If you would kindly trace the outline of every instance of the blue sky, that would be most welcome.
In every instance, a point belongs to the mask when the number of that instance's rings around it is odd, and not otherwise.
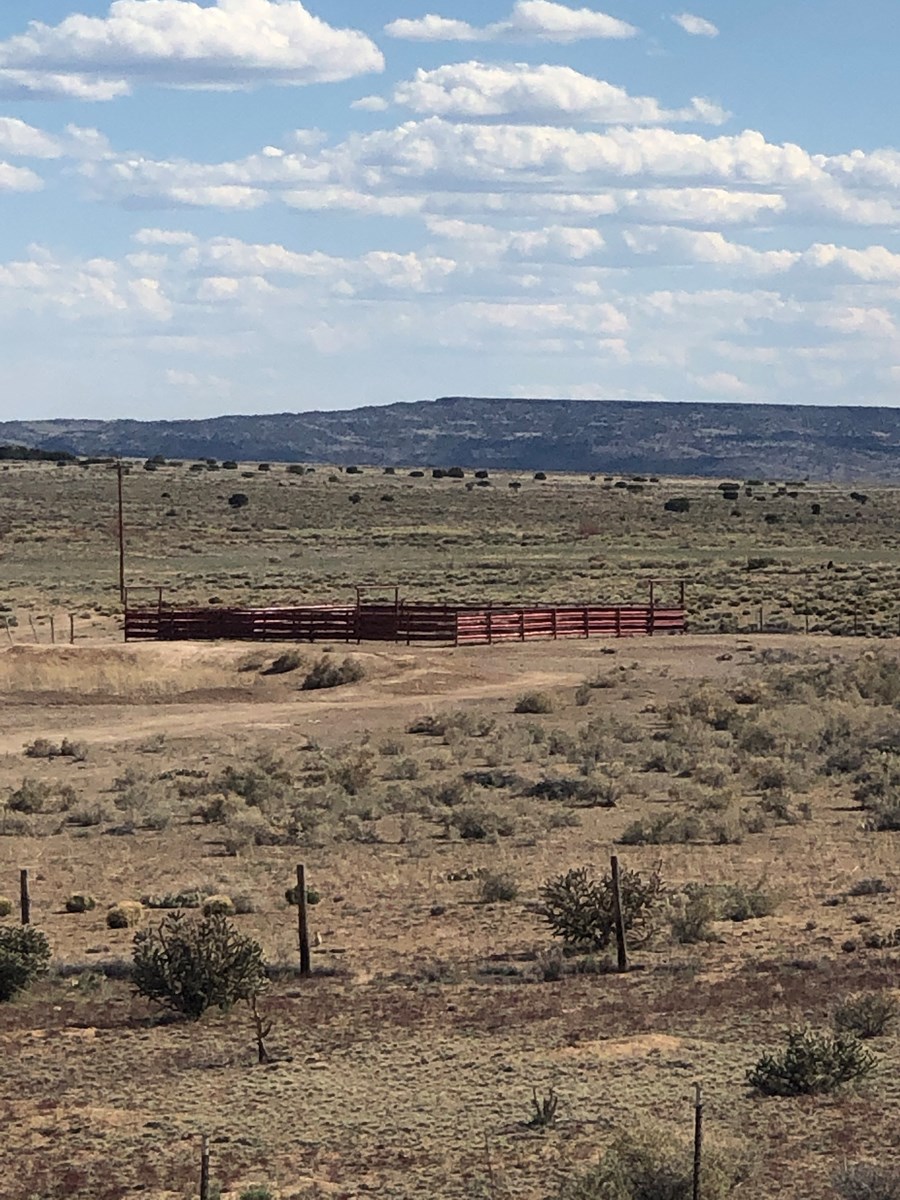
[[[900,384],[900,150],[895,113],[896,0],[699,1],[687,9],[650,0],[597,3],[517,0],[31,0],[0,9],[0,419],[65,416],[158,418],[347,407],[452,394],[894,405]]]

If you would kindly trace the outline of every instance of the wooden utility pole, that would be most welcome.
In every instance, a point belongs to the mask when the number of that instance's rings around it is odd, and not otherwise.
[[[123,467],[121,461],[117,461],[118,525],[119,563],[119,581],[120,601],[125,604],[125,551],[124,528],[123,479]]]
[[[31,908],[29,885],[29,873],[27,869],[20,870],[20,897],[21,923],[24,927],[30,924]]]
[[[702,1153],[703,1141],[703,1096],[701,1084],[695,1084],[695,1119],[694,1142],[693,1183],[692,1200],[701,1200]]]
[[[311,961],[308,918],[307,892],[305,868],[304,864],[298,864],[297,871],[298,938],[299,936],[300,968],[301,976],[308,976],[311,972]]]
[[[209,1141],[208,1136],[203,1135],[201,1147],[200,1182],[199,1188],[200,1200],[209,1200],[210,1190],[210,1158]]]
[[[623,914],[622,909],[619,864],[618,857],[614,855],[611,858],[611,876],[616,940],[617,944],[617,968],[620,973],[625,973],[628,969],[627,949]]]

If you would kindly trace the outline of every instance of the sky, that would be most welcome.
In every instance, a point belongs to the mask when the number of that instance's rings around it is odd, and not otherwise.
[[[611,0],[605,4],[535,0],[22,0],[0,5],[0,420],[64,417],[156,419],[326,409],[458,395],[896,405],[900,392],[900,132],[896,119],[897,0],[700,0],[688,10],[656,0]]]

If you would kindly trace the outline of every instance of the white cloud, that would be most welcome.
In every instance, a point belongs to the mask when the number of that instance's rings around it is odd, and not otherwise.
[[[140,245],[151,246],[190,246],[196,244],[197,240],[195,235],[186,231],[167,230],[154,228],[143,228],[132,235],[132,239]]]
[[[685,108],[666,110],[655,98],[629,95],[625,89],[585,75],[567,66],[516,64],[501,65],[471,62],[447,65],[431,70],[419,69],[412,80],[398,84],[393,93],[393,102],[421,114],[467,118],[510,117],[531,122],[580,122],[610,124],[652,125],[679,122],[722,124],[729,116],[720,107],[706,100],[695,98]]]
[[[26,168],[16,167],[0,160],[0,193],[7,192],[32,192],[41,190],[44,186],[43,181],[36,173]]]
[[[56,100],[107,101],[129,94],[130,88],[126,80],[108,80],[76,74],[64,74],[49,72],[0,69],[0,100]]]
[[[692,376],[692,383],[705,393],[725,399],[746,398],[751,394],[751,390],[746,383],[733,373],[722,371],[702,376]]]
[[[60,158],[62,151],[59,140],[20,120],[6,117],[0,117],[0,152],[18,157],[49,159]]]
[[[626,230],[623,234],[623,240],[627,248],[636,255],[652,257],[655,263],[688,264],[703,264],[736,272],[740,274],[757,275],[786,272],[801,258],[799,252],[784,250],[770,250],[762,251],[730,241],[717,231],[697,231],[666,227],[656,228],[642,227]]]
[[[206,7],[189,0],[113,0],[106,18],[73,14],[54,27],[33,20],[25,33],[0,42],[0,92],[23,91],[45,96],[64,95],[98,100],[120,95],[138,83],[237,90],[263,84],[296,85],[347,79],[360,74],[384,69],[383,55],[363,32],[335,28],[308,12],[300,0],[218,0]]]
[[[638,30],[627,22],[587,8],[574,9],[551,0],[517,0],[508,19],[482,27],[475,27],[468,23],[431,14],[419,19],[399,19],[386,26],[384,31],[391,37],[422,41],[474,41],[533,40],[566,43],[589,38],[622,39],[636,36]]]
[[[715,24],[705,18],[684,12],[673,16],[672,20],[690,35],[713,38],[719,35],[719,30]]]
[[[468,41],[481,40],[481,33],[487,31],[480,31],[465,21],[446,18],[432,14],[416,19],[398,19],[385,26],[385,33],[394,38],[429,42],[434,41]]]

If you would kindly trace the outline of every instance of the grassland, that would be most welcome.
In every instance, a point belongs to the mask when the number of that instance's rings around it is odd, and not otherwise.
[[[466,482],[336,472],[136,470],[127,478],[131,578],[198,600],[341,599],[356,579],[405,579],[410,597],[628,598],[647,575],[688,576],[691,612],[710,632],[683,638],[468,649],[352,648],[365,676],[333,691],[301,690],[323,648],[301,646],[285,671],[271,672],[286,647],[115,645],[115,478],[104,468],[14,466],[0,476],[5,491],[1,596],[16,623],[0,656],[0,893],[15,897],[19,867],[30,868],[35,921],[51,940],[55,966],[47,979],[0,1009],[1,1197],[82,1200],[194,1196],[200,1135],[211,1135],[214,1174],[229,1197],[258,1182],[282,1198],[356,1196],[548,1199],[601,1155],[619,1130],[647,1124],[690,1133],[693,1082],[705,1084],[710,1142],[738,1146],[755,1170],[735,1196],[785,1200],[835,1196],[830,1179],[842,1161],[896,1162],[900,1043],[895,1029],[872,1041],[878,1069],[865,1084],[829,1095],[765,1100],[747,1086],[746,1071],[799,1024],[826,1031],[846,995],[897,989],[900,681],[896,642],[844,637],[855,604],[866,632],[890,633],[898,496],[873,489],[864,504],[835,489],[764,487],[734,504],[707,481],[630,482],[642,492],[571,477],[466,490]],[[107,928],[108,906],[143,899],[145,926],[161,918],[163,898],[190,891],[231,895],[239,909],[235,924],[261,941],[276,976],[264,1001],[278,1062],[259,1067],[246,1011],[175,1022],[134,996],[125,975],[134,931]],[[667,891],[656,934],[624,976],[607,973],[602,954],[564,956],[541,915],[541,885],[574,866],[606,867],[611,850],[644,875],[658,866]],[[296,912],[284,897],[302,860],[321,899],[312,909],[315,976],[296,978]],[[686,908],[698,888],[707,899],[740,896],[745,911],[710,909],[698,941],[684,938]],[[748,633],[763,602],[769,620],[800,628],[813,601],[812,621],[835,636]],[[47,645],[46,613],[80,613],[75,647]],[[547,1130],[532,1125],[532,1093],[559,1095],[559,1116]],[[66,913],[71,894],[90,893],[95,909]],[[695,597],[715,594],[720,615],[701,617]],[[673,495],[692,499],[689,513],[663,511]],[[249,495],[245,509],[228,508],[234,491]]]
[[[760,618],[772,632],[793,629],[846,633],[896,634],[900,617],[900,489],[870,489],[861,504],[849,488],[785,482],[741,487],[738,501],[727,500],[715,481],[619,479],[496,475],[486,481],[418,478],[371,469],[351,476],[326,466],[299,477],[282,467],[193,471],[188,464],[146,472],[137,464],[126,480],[127,582],[192,602],[346,601],[360,582],[397,583],[408,600],[632,601],[645,598],[648,577],[671,581],[658,592],[662,601],[677,596],[675,580],[686,578],[692,629],[707,632],[756,631]],[[115,473],[101,464],[87,467],[6,463],[0,470],[4,501],[0,527],[0,604],[30,634],[28,615],[43,622],[55,611],[64,627],[71,611],[87,632],[98,635],[118,604]],[[676,496],[690,499],[690,512],[666,512],[663,504]],[[237,492],[249,497],[246,507],[233,509],[227,499]]]

